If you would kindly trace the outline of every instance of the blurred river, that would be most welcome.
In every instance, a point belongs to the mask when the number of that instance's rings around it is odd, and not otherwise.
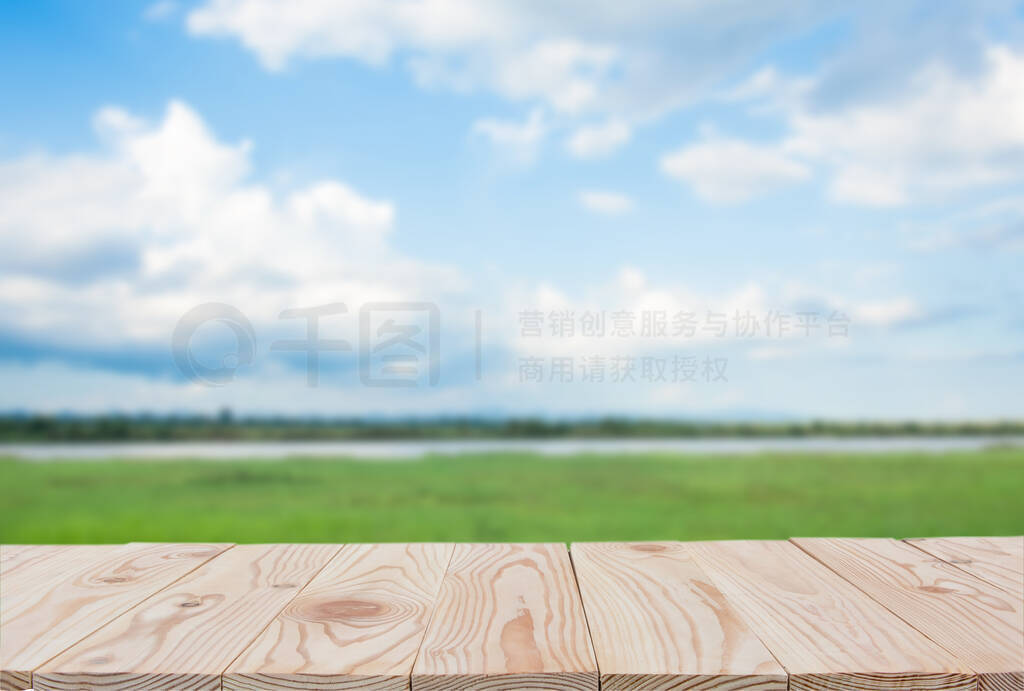
[[[451,455],[505,452],[560,456],[583,454],[604,454],[625,455],[655,453],[718,454],[754,454],[772,452],[856,453],[921,452],[934,453],[959,450],[977,450],[995,446],[1010,446],[1024,448],[1024,436],[989,437],[985,436],[950,437],[871,437],[837,438],[831,437],[731,439],[714,438],[694,439],[558,439],[351,441],[185,442],[0,444],[0,457],[12,457],[35,461],[97,460],[110,458],[150,460],[173,459],[227,460],[234,459],[275,459],[301,457],[338,457],[385,461],[417,459],[432,455]]]

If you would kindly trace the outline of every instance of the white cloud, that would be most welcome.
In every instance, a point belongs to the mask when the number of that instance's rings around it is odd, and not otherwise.
[[[851,318],[856,323],[874,326],[890,326],[905,322],[921,316],[921,311],[914,299],[904,296],[885,300],[864,302],[852,305]]]
[[[614,192],[598,190],[584,190],[579,193],[579,202],[585,209],[597,213],[609,215],[617,215],[629,211],[633,205],[632,200],[627,196]]]
[[[700,197],[713,202],[739,202],[782,186],[808,180],[812,170],[803,163],[787,155],[776,147],[751,144],[737,139],[729,139],[712,136],[700,142],[664,156],[660,163],[661,170],[671,177],[689,183]]]
[[[788,280],[779,296],[780,302],[795,312],[811,310],[830,314],[834,311],[845,315],[851,319],[851,331],[863,327],[878,327],[883,328],[897,326],[928,317],[928,313],[913,296],[905,295],[891,295],[878,297],[879,278],[890,269],[880,266],[854,271],[854,283],[865,283],[865,277],[874,277],[874,281],[869,281],[865,289],[875,288],[873,296],[836,294],[829,288],[807,285],[798,281]]]
[[[281,309],[340,301],[357,304],[370,299],[419,299],[453,290],[460,280],[452,270],[423,264],[394,253],[387,240],[397,214],[389,201],[368,198],[340,180],[323,180],[282,194],[249,178],[249,143],[225,144],[217,139],[194,110],[182,102],[171,102],[161,122],[153,125],[119,109],[103,109],[95,119],[106,146],[102,154],[27,157],[0,163],[0,312],[5,330],[52,342],[85,344],[154,342],[167,338],[175,321],[191,306],[213,300],[237,305],[254,320],[274,320]]]
[[[294,57],[346,57],[376,66],[387,62],[395,53],[403,55],[415,79],[424,86],[442,86],[462,90],[484,87],[514,101],[540,101],[558,111],[573,113],[592,106],[605,72],[616,59],[616,50],[604,42],[574,37],[568,32],[544,30],[549,17],[514,3],[459,0],[415,0],[399,3],[358,0],[343,3],[321,2],[292,3],[273,0],[216,0],[189,13],[187,27],[194,36],[235,36],[257,54],[267,69],[280,70]]]
[[[604,46],[594,45],[571,39],[557,39],[538,42],[513,60],[496,65],[494,78],[499,92],[514,100],[526,100],[540,98],[547,101],[557,111],[568,113],[578,113],[593,105],[597,97],[599,76],[608,68],[614,57],[614,50]]]
[[[376,67],[398,62],[420,86],[461,91],[486,90],[512,101],[541,106],[565,119],[564,126],[592,128],[594,120],[609,119],[622,123],[600,134],[582,134],[578,148],[586,155],[599,155],[629,137],[623,128],[645,122],[699,98],[773,42],[799,32],[835,9],[809,0],[768,0],[755,4],[713,0],[680,3],[646,0],[634,2],[561,0],[539,3],[510,0],[429,0],[325,2],[321,0],[209,0],[188,13],[186,27],[192,36],[232,38],[256,55],[268,70],[283,70],[295,59],[348,58]]]
[[[762,112],[777,108],[784,108],[798,99],[805,97],[815,84],[815,80],[808,78],[796,78],[781,74],[773,65],[760,68],[739,84],[728,89],[718,95],[718,99],[727,103],[745,102],[756,100],[763,105]]]
[[[794,112],[790,118],[793,131],[785,145],[787,149],[815,157],[836,170],[830,193],[838,200],[866,204],[896,204],[981,185],[1004,182],[1024,175],[1024,56],[999,46],[987,50],[985,66],[978,78],[959,76],[940,66],[931,66],[918,74],[904,96],[885,103],[849,106],[836,113]]]
[[[631,128],[720,90],[723,78],[747,66],[763,49],[848,8],[840,4],[771,0],[753,5],[705,0],[683,3],[641,2],[626,9],[616,2],[573,2],[524,3],[507,0],[406,0],[400,3],[355,0],[344,2],[265,0],[210,0],[188,13],[187,28],[192,35],[235,38],[271,69],[283,69],[291,60],[342,57],[377,66],[393,61],[403,64],[421,86],[465,91],[486,89],[512,101],[541,105],[559,117],[551,126],[572,130],[565,145],[572,155],[584,158],[606,155],[627,141]],[[983,46],[985,29],[1013,8],[982,3],[948,12],[911,3],[895,8],[867,6],[853,13],[853,31],[870,32],[874,50],[905,67],[882,79],[864,79],[864,74],[879,71],[855,37],[815,78],[788,79],[769,67],[757,71],[748,82],[724,94],[727,102],[760,97],[762,111],[814,99],[816,104],[789,109],[792,135],[780,156],[803,152],[835,171],[829,193],[835,200],[875,205],[897,205],[943,189],[1005,179],[1005,170],[985,144],[999,144],[1000,132],[1016,142],[1021,74],[1013,59],[995,49],[988,57],[997,64],[994,78],[979,87],[960,65]],[[857,98],[834,98],[840,109],[820,108],[825,95],[851,93]],[[1011,112],[1000,119],[997,105],[1006,102]],[[947,70],[936,67],[945,59],[955,66]],[[927,166],[929,174],[922,181],[916,174]],[[881,84],[873,93],[865,82]],[[719,50],[726,39],[731,50]]]
[[[1020,87],[1019,69],[1010,65],[977,94],[964,63],[971,63],[998,21],[1015,18],[1012,3],[970,3],[947,9],[925,1],[850,8],[847,4],[806,0],[766,0],[755,4],[726,0],[671,1],[640,0],[636,2],[557,0],[541,3],[506,0],[346,0],[209,0],[187,14],[187,29],[194,36],[232,38],[256,55],[268,69],[280,70],[296,59],[346,58],[374,66],[398,62],[420,86],[460,91],[486,90],[512,101],[543,107],[560,118],[557,125],[574,131],[567,144],[570,153],[583,157],[604,155],[628,140],[629,131],[668,112],[716,94],[725,102],[760,97],[760,108],[778,109],[794,101],[814,100],[816,104],[793,113],[796,149],[826,143],[843,158],[844,143],[859,152],[888,141],[910,158],[920,158],[922,144],[940,151],[992,139],[984,130],[987,123],[1003,134],[1012,129],[1010,114],[1000,120],[990,106]],[[752,64],[766,50],[840,15],[854,34],[831,54],[815,78],[789,79],[770,68],[759,69],[750,81],[722,95],[723,81]],[[900,201],[901,193],[877,189],[854,166],[832,189],[836,199],[891,204]],[[952,70],[908,85],[907,78],[931,61],[952,63]],[[946,171],[947,177],[981,179],[996,173],[989,163],[978,167]],[[895,98],[895,111],[858,109],[856,103],[878,102],[880,96]],[[820,110],[822,103],[845,109],[838,115]],[[890,184],[914,187],[912,176]],[[945,142],[939,142],[941,127],[951,127]],[[841,159],[830,164],[846,167]]]
[[[635,107],[648,113],[670,107],[721,77],[774,40],[794,34],[837,9],[808,0],[769,0],[755,4],[713,0],[679,3],[645,0],[635,2],[559,0],[541,3],[526,3],[513,0],[406,0],[399,2],[352,0],[341,2],[274,0],[209,0],[189,13],[186,28],[195,36],[236,38],[270,69],[282,69],[295,58],[345,57],[376,66],[394,58],[405,61],[414,74],[430,83],[469,88],[487,88],[510,98],[547,99],[550,107],[571,112],[582,107],[629,110]],[[729,39],[730,51],[720,51],[721,41]]]
[[[539,108],[534,108],[522,122],[489,118],[478,120],[473,125],[473,132],[489,139],[492,144],[513,160],[524,163],[532,161],[536,154],[540,144],[549,129],[543,111]]]
[[[311,58],[337,56],[353,58],[371,64],[380,64],[405,46],[426,50],[450,49],[484,40],[499,41],[502,35],[502,24],[513,19],[490,8],[469,3],[445,0],[428,0],[399,3],[384,3],[373,0],[352,0],[348,2],[280,2],[276,0],[215,0],[192,11],[187,18],[187,27],[192,34],[203,36],[236,36],[270,69],[282,69],[290,58],[297,56]]]
[[[574,156],[578,158],[595,158],[611,154],[629,141],[631,134],[631,127],[621,120],[611,119],[603,124],[584,126],[577,129],[569,138],[566,143],[567,150]]]
[[[889,170],[885,171],[874,170],[866,166],[850,165],[837,170],[829,188],[830,197],[837,201],[846,202],[878,207],[895,207],[907,203],[906,181],[901,174]]]
[[[752,98],[754,112],[781,114],[790,131],[770,146],[735,141],[699,144],[665,158],[662,169],[693,184],[701,195],[710,199],[728,199],[738,177],[738,189],[751,192],[763,182],[790,182],[805,178],[811,164],[828,177],[828,196],[839,202],[884,207],[946,198],[949,193],[981,186],[1003,184],[1024,178],[1024,55],[1002,46],[988,47],[979,75],[962,75],[936,63],[918,71],[905,89],[883,101],[847,104],[829,110],[806,103],[809,86],[804,79],[783,88],[784,80],[771,70],[759,72],[731,95],[738,98]],[[742,182],[749,175],[749,189]],[[750,196],[741,191],[738,198]]]

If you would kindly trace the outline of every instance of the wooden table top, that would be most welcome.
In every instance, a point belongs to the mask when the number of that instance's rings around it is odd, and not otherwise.
[[[508,544],[263,544],[0,545],[0,689],[632,689],[1024,689],[1024,537],[875,539],[818,538],[771,541]]]

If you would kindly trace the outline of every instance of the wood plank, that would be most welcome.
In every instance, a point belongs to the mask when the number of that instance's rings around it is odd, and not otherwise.
[[[52,545],[1,544],[0,547],[0,575],[2,575],[9,565],[13,565],[26,554],[36,550],[40,550],[55,547]]]
[[[6,545],[0,545],[0,576],[4,575],[28,559],[37,559],[47,555],[52,555],[68,547],[63,545]]]
[[[40,598],[45,596],[67,579],[68,575],[92,564],[100,562],[121,549],[123,545],[31,545],[9,553],[0,571],[0,691],[10,691],[14,689],[26,689],[31,687],[31,667],[26,668],[12,657],[11,651],[18,643],[15,633],[4,624],[9,621],[16,620]]]
[[[79,559],[73,556],[81,552],[73,548],[64,548],[56,565],[51,558],[43,561],[44,572],[38,574],[42,587],[23,585],[13,593],[11,606],[5,608],[6,615],[0,623],[0,668],[3,674],[18,678],[23,685],[34,669],[118,616],[226,549],[229,545],[191,544],[134,544],[101,548],[102,559],[95,561],[96,549],[88,549],[89,559]],[[45,577],[56,567],[63,567],[54,580]]]
[[[423,637],[443,577],[453,551],[453,544],[417,544],[346,545],[339,553],[224,673],[223,689],[314,689],[329,691],[344,689],[407,689],[415,658]]]
[[[0,624],[8,617],[11,609],[24,597],[27,588],[39,587],[41,581],[59,579],[65,576],[69,565],[80,564],[86,559],[98,558],[102,555],[111,553],[121,546],[16,545],[18,546],[5,546],[0,549]],[[18,594],[17,598],[12,596]]]
[[[1024,537],[965,537],[910,539],[906,542],[975,576],[991,583],[1014,595],[1020,600],[1024,600]]]
[[[797,545],[858,587],[914,627],[953,653],[979,674],[979,689],[1024,689],[1024,612],[1020,599],[978,578],[906,544],[890,539],[822,539],[794,539]]]
[[[222,673],[338,551],[339,545],[247,545],[232,547],[116,619],[35,671],[32,679],[36,689],[116,688],[121,689],[164,688],[187,689],[219,689]]]
[[[571,553],[600,672],[601,688],[608,691],[678,689],[787,689],[787,674],[680,543],[575,543]]]
[[[0,593],[17,593],[18,597],[5,597],[0,600],[0,621],[9,618],[31,591],[38,589],[48,590],[53,588],[51,584],[66,580],[69,574],[95,563],[100,563],[118,552],[125,545],[34,545],[18,551],[7,559],[0,572]]]
[[[716,584],[790,675],[790,690],[825,689],[975,689],[976,677],[960,661],[791,543],[781,541],[738,541],[734,542],[685,543]]]
[[[530,688],[565,689],[598,689],[597,668],[576,583],[566,548],[560,544],[458,544],[443,580],[437,604],[413,670],[412,689],[507,689]]]

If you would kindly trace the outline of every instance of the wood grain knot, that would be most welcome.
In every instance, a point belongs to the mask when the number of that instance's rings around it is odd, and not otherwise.
[[[375,624],[388,621],[404,619],[412,614],[415,608],[400,601],[388,601],[360,595],[362,596],[328,600],[322,599],[310,598],[295,602],[289,609],[290,616],[307,621],[326,621],[353,624]]]
[[[129,577],[123,576],[110,576],[98,579],[99,582],[108,584],[112,584],[123,583],[133,580]]]
[[[190,600],[179,604],[179,607],[188,608],[197,607],[201,605],[201,601],[197,600]]]

